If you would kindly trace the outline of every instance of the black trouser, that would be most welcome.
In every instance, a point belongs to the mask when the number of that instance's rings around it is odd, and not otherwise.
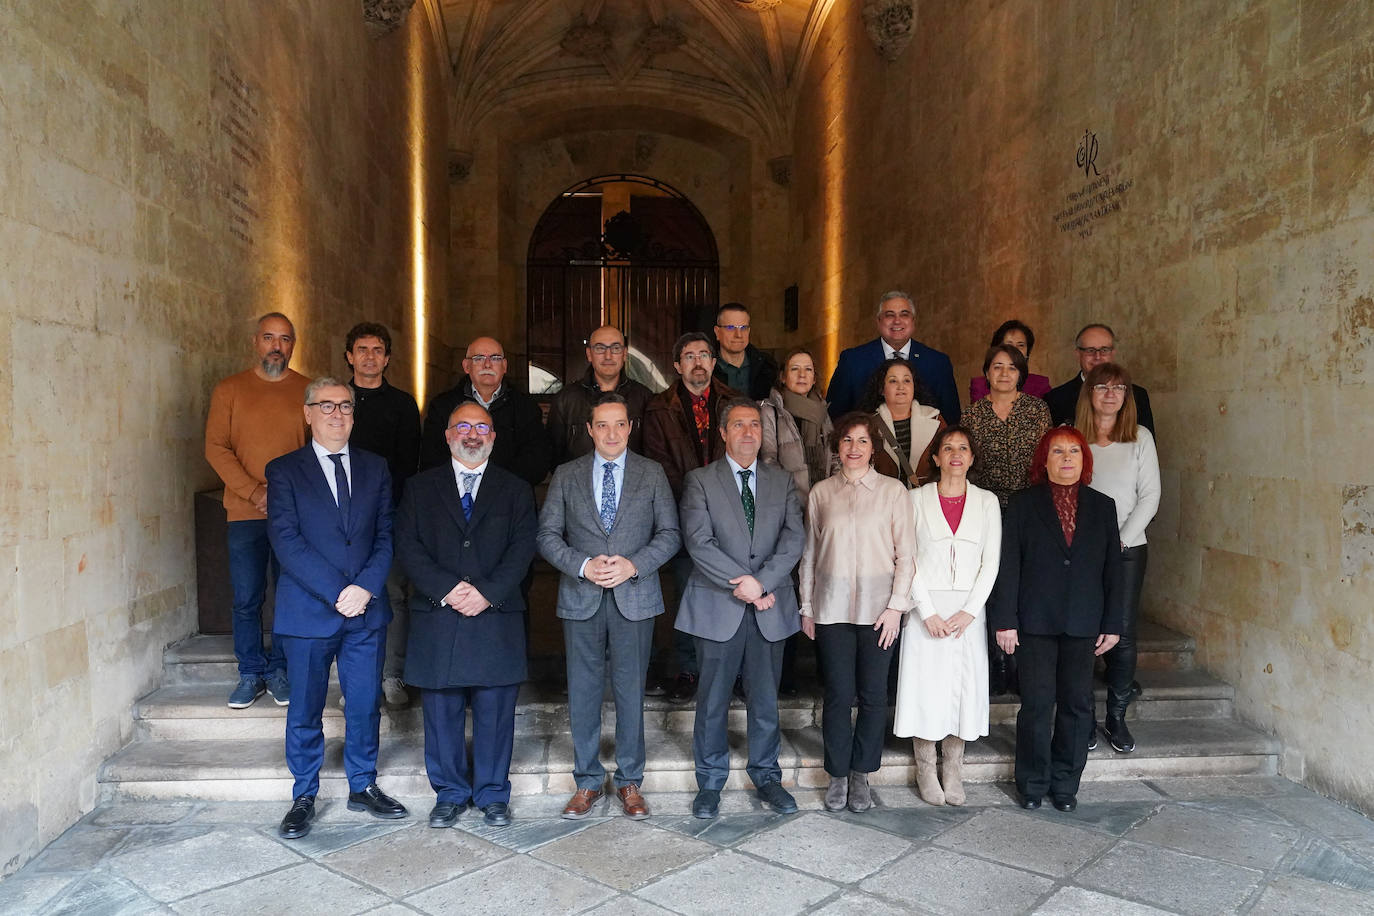
[[[1118,644],[1104,655],[1107,692],[1106,711],[1107,717],[1118,718],[1124,715],[1133,696],[1132,685],[1135,679],[1138,655],[1136,635],[1142,589],[1147,559],[1147,545],[1122,549],[1122,581],[1125,594],[1126,620]]]
[[[1024,797],[1076,794],[1087,758],[1093,711],[1092,679],[1096,638],[1061,635],[1034,635],[1020,632],[1015,657],[1019,659],[1021,702],[1016,724],[1015,783]]]
[[[817,625],[815,641],[824,681],[824,701],[822,719],[825,770],[831,777],[844,777],[852,772],[871,773],[878,770],[887,726],[887,679],[894,652],[892,647],[884,649],[878,647],[879,632],[870,625],[837,623]],[[858,699],[858,719],[851,724],[851,707],[856,695]]]

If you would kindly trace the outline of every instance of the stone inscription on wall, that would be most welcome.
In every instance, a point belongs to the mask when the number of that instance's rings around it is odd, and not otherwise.
[[[1096,134],[1086,130],[1077,143],[1074,159],[1074,169],[1083,173],[1085,183],[1065,195],[1062,206],[1052,217],[1060,233],[1073,233],[1080,238],[1090,237],[1099,222],[1119,213],[1134,182],[1132,178],[1113,177],[1109,170],[1105,173],[1099,170],[1098,163],[1100,144]]]
[[[254,231],[260,215],[254,204],[254,189],[262,158],[260,148],[261,114],[256,102],[258,91],[229,60],[224,59],[218,69],[213,100],[217,124],[226,141],[229,158],[225,194],[230,235],[244,246],[251,247],[254,243]]]

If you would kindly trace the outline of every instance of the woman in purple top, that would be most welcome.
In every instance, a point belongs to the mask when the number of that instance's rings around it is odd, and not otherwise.
[[[990,347],[1008,344],[1019,350],[1028,361],[1034,344],[1035,336],[1030,327],[1016,319],[1011,319],[999,326],[992,336]],[[1050,391],[1052,386],[1047,376],[1027,373],[1022,391],[1026,394],[1043,399]],[[970,404],[974,404],[988,395],[990,389],[987,378],[983,375],[971,378],[969,387]]]

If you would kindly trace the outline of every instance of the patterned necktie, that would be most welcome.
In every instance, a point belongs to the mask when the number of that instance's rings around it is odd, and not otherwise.
[[[606,461],[603,466],[602,495],[600,505],[600,518],[602,526],[608,534],[614,523],[616,512],[616,494],[613,470],[615,466],[614,462]]]
[[[754,532],[755,516],[755,503],[753,494],[750,488],[749,483],[752,471],[748,469],[743,469],[738,472],[742,479],[741,496],[744,514],[751,536]]]
[[[480,475],[476,473],[461,473],[463,490],[461,502],[465,517],[465,519],[470,520],[474,502],[472,494],[473,485]]]
[[[349,515],[351,500],[347,476],[342,463],[343,454],[330,454],[329,457],[334,464],[334,468],[338,507],[342,518],[346,522]]]

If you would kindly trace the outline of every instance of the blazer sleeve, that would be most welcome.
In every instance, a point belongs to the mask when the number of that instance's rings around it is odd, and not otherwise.
[[[988,491],[982,491],[981,498],[984,521],[984,536],[978,573],[963,609],[977,619],[983,618],[986,605],[999,575],[1002,544],[1002,519],[998,501],[995,495]]]
[[[1125,632],[1127,591],[1124,581],[1124,567],[1120,545],[1120,536],[1116,520],[1115,502],[1110,498],[1099,494],[1107,509],[1101,513],[1102,536],[1106,547],[1103,577],[1104,597],[1104,608],[1099,633],[1120,635]]]
[[[961,408],[957,385],[954,378],[952,365],[947,356],[942,358],[935,372],[935,382],[933,394],[938,402],[938,406],[946,422],[950,425],[958,425],[961,417]]]
[[[539,516],[536,540],[539,554],[561,572],[575,579],[580,578],[581,569],[588,556],[584,551],[575,550],[566,540],[566,496],[569,485],[570,467],[562,464],[555,472]]]
[[[850,364],[850,351],[846,350],[841,352],[835,369],[826,388],[830,416],[835,419],[854,408],[859,395],[857,389],[859,382],[853,378],[854,369]]]
[[[751,575],[752,571],[722,549],[717,540],[701,473],[692,473],[686,477],[679,514],[684,544],[694,564],[717,587],[730,591],[729,580],[740,576]]]
[[[418,593],[437,605],[463,578],[454,570],[445,567],[438,557],[432,554],[421,534],[424,513],[443,512],[437,501],[426,502],[426,475],[422,474],[410,481],[406,488],[396,520],[394,538],[396,558],[414,585]]]
[[[1136,402],[1138,423],[1150,431],[1153,436],[1155,432],[1154,421],[1147,390],[1137,385],[1134,391]]]
[[[790,474],[783,474],[786,485],[786,497],[783,526],[775,545],[774,551],[759,570],[753,574],[761,585],[765,594],[773,592],[786,581],[790,581],[791,572],[798,564],[803,552],[805,536],[800,503],[795,486]]]
[[[682,544],[677,506],[665,475],[660,466],[650,463],[646,474],[653,482],[650,498],[653,517],[653,534],[648,543],[627,558],[635,567],[639,578],[653,575],[678,552]]]
[[[1139,436],[1136,444],[1136,478],[1135,482],[1136,502],[1130,514],[1120,526],[1120,539],[1123,544],[1130,544],[1144,536],[1146,528],[1157,512],[1161,494],[1160,471],[1153,437],[1147,430]]]
[[[377,470],[372,474],[376,511],[372,548],[367,563],[357,576],[355,583],[375,596],[383,593],[392,564],[394,555],[392,489],[390,474],[384,459],[371,462]]]
[[[350,584],[343,572],[336,567],[307,540],[301,529],[301,508],[297,505],[296,478],[290,471],[289,462],[278,459],[268,464],[266,474],[271,495],[268,506],[268,528],[269,540],[282,570],[310,594],[333,608],[342,590]]]
[[[510,598],[516,595],[535,555],[538,523],[532,490],[524,481],[518,479],[505,483],[511,503],[507,543],[497,564],[486,575],[474,575],[470,582],[497,611],[512,612],[510,605],[519,605],[521,602],[510,602]],[[515,607],[513,612],[519,612],[521,608]]]
[[[1021,551],[1021,530],[1030,512],[1025,499],[1017,497],[1030,491],[1022,491],[1011,498],[1003,521],[1000,562],[989,608],[989,621],[996,630],[1019,629],[1019,598],[1022,556]]]

